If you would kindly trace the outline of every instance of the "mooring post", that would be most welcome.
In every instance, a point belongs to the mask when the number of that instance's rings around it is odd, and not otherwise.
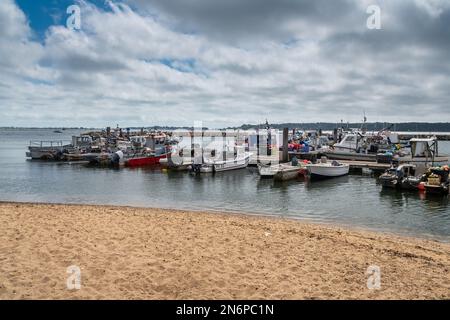
[[[256,149],[257,163],[259,163],[259,159],[260,149],[259,151],[260,145],[260,141],[259,130],[257,127],[256,132]]]
[[[283,149],[282,158],[282,162],[287,162],[289,161],[288,156],[288,128],[284,128],[283,131]]]

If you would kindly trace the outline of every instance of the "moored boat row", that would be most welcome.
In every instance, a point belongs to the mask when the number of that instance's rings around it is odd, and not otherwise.
[[[71,143],[60,140],[51,141],[31,142],[26,155],[32,159],[52,161],[65,161],[69,163],[86,163],[91,166],[139,167],[160,165],[164,170],[188,171],[194,174],[216,173],[246,168],[252,162],[258,165],[259,177],[282,181],[292,180],[305,177],[311,180],[340,177],[349,174],[352,164],[338,158],[355,157],[365,159],[367,163],[374,163],[384,170],[392,164],[391,168],[378,179],[384,188],[423,190],[429,193],[448,193],[448,166],[437,166],[441,163],[448,164],[448,157],[438,154],[438,142],[436,138],[414,138],[406,143],[400,143],[395,136],[386,131],[375,134],[360,133],[356,131],[344,134],[340,142],[331,143],[327,136],[305,132],[301,134],[294,131],[291,136],[283,131],[283,139],[277,134],[266,132],[255,139],[253,133],[247,133],[240,137],[239,132],[233,136],[234,140],[227,140],[225,132],[221,131],[206,143],[202,140],[204,136],[189,130],[184,136],[177,136],[169,132],[156,131],[124,132],[119,128],[112,130],[108,128],[99,132],[90,132],[72,137]],[[348,147],[351,141],[355,141],[355,146]],[[267,154],[261,153],[261,147]],[[183,137],[188,137],[187,144]],[[255,149],[251,149],[252,143]]]

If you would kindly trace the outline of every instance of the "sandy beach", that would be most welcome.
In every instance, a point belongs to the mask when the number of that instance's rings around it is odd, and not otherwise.
[[[0,203],[0,299],[330,299],[450,299],[450,245],[435,241],[401,237],[380,233],[350,230],[336,227],[310,224],[292,220],[228,214],[125,207],[69,205]],[[81,269],[81,289],[69,290],[67,286],[67,268],[73,265]],[[381,273],[379,289],[368,289],[366,271],[369,266],[379,266]]]

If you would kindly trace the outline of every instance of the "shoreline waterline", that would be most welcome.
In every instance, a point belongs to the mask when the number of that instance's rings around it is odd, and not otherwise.
[[[89,205],[0,202],[0,237],[2,245],[0,252],[0,299],[191,299],[392,299],[404,298],[413,299],[448,299],[450,290],[450,245],[433,240],[411,238],[368,231],[361,231],[294,220],[251,215],[149,208]],[[66,289],[67,266],[81,267],[81,290]],[[376,290],[367,289],[366,269],[375,265],[381,269],[381,288]]]
[[[411,234],[406,230],[400,231],[398,230],[394,231],[387,229],[373,228],[343,223],[338,221],[322,220],[314,219],[292,215],[271,214],[263,212],[240,211],[227,209],[216,209],[212,208],[198,209],[194,208],[184,209],[169,206],[165,207],[159,206],[152,207],[147,205],[135,205],[99,203],[50,202],[30,201],[16,201],[0,200],[0,206],[4,204],[35,205],[63,206],[84,207],[84,206],[105,208],[106,207],[110,208],[161,210],[169,212],[188,212],[192,213],[222,215],[222,216],[231,215],[244,218],[249,217],[287,221],[308,225],[319,226],[327,228],[336,229],[336,228],[354,232],[371,233],[393,237],[399,237],[405,239],[417,240],[434,241],[445,244],[450,244],[450,236],[441,236],[430,234]]]

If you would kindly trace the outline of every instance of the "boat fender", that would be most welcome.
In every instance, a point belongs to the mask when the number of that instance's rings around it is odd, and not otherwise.
[[[418,186],[419,191],[425,191],[425,182],[420,182]]]

